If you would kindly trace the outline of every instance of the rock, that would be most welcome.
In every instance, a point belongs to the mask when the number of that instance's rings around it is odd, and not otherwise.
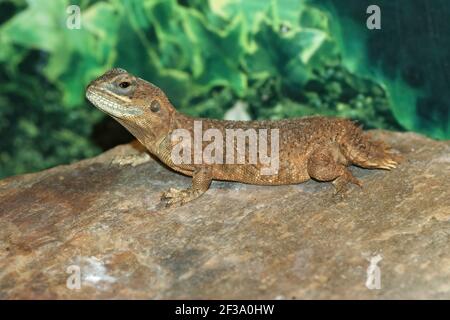
[[[389,142],[406,157],[405,162],[392,171],[351,169],[364,182],[364,189],[352,187],[344,199],[334,197],[332,184],[311,181],[298,185],[272,187],[216,182],[204,196],[180,208],[165,209],[158,204],[161,193],[170,187],[188,187],[191,179],[169,170],[153,159],[137,166],[119,164],[124,155],[137,154],[138,145],[119,146],[95,158],[33,174],[13,177],[0,181],[0,299],[135,298],[295,299],[349,299],[450,298],[450,143],[434,141],[412,133],[394,133],[375,131],[376,135]],[[381,289],[368,289],[365,283],[374,285],[379,270]]]

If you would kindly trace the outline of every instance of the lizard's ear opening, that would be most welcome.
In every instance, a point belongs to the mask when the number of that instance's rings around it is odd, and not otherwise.
[[[160,104],[157,100],[153,100],[151,103],[150,108],[151,111],[155,113],[159,112],[161,108]]]

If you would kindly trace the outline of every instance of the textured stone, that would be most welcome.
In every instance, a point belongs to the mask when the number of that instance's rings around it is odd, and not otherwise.
[[[280,186],[254,186],[235,183],[215,182],[204,196],[180,208],[166,209],[159,205],[160,194],[170,187],[188,187],[190,179],[169,170],[154,160],[135,166],[118,164],[124,155],[138,152],[139,146],[130,144],[117,147],[95,158],[33,174],[9,178],[0,182],[0,299],[33,298],[153,298],[265,298],[269,299],[388,298],[450,298],[450,143],[434,141],[412,133],[392,133],[377,131],[376,135],[389,142],[406,157],[405,162],[392,171],[351,169],[364,184],[363,190],[353,186],[344,199],[333,196],[333,185],[311,181],[300,185]],[[365,286],[370,257],[380,253],[381,290],[370,290]],[[66,288],[67,268],[73,264],[81,269],[81,290]]]

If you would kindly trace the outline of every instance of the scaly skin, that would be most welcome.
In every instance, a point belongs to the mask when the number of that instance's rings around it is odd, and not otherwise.
[[[212,180],[225,180],[253,184],[270,185],[296,184],[312,179],[320,181],[332,181],[338,193],[344,191],[348,183],[361,184],[346,167],[353,164],[365,168],[392,169],[399,163],[400,157],[390,152],[390,148],[383,143],[371,140],[369,135],[351,121],[346,119],[323,117],[318,116],[274,121],[233,121],[193,118],[177,112],[163,92],[151,83],[134,76],[121,69],[112,69],[88,85],[86,97],[97,107],[114,118],[130,131],[150,152],[171,168],[179,172],[192,177],[192,187],[184,190],[170,189],[162,195],[168,206],[181,205],[198,197],[208,190]],[[262,164],[193,164],[176,164],[172,161],[171,154],[174,145],[170,135],[175,129],[187,129],[193,137],[195,120],[202,120],[203,132],[210,128],[219,129],[225,138],[225,129],[234,129],[279,129],[279,169],[276,175],[261,175]],[[203,142],[203,148],[209,143]]]

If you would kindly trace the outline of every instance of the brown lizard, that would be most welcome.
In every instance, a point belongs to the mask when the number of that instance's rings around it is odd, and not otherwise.
[[[392,169],[399,163],[400,157],[391,151],[390,147],[382,142],[372,140],[369,134],[362,131],[361,127],[347,119],[317,116],[273,121],[234,121],[194,118],[180,113],[173,106],[162,90],[152,84],[116,67],[90,83],[87,88],[86,96],[96,107],[111,116],[125,127],[155,156],[172,169],[181,173],[192,177],[192,187],[181,190],[171,188],[161,196],[168,206],[181,205],[198,197],[208,190],[212,180],[222,180],[263,185],[297,184],[312,179],[319,181],[332,181],[338,194],[346,189],[348,182],[361,186],[360,181],[356,179],[348,169],[348,165],[355,165],[363,168]],[[277,156],[272,150],[270,155],[278,157],[278,169],[275,174],[262,174],[263,163],[195,162],[193,154],[187,157],[192,161],[180,163],[173,158],[173,148],[180,140],[173,139],[173,132],[178,129],[183,129],[195,136],[195,123],[200,121],[202,125],[202,130],[217,129],[216,133],[226,134],[231,130],[264,130],[275,130],[279,134]],[[245,140],[244,151],[246,161],[251,157],[248,153],[250,139],[248,135]],[[208,145],[208,141],[202,141],[201,145],[202,151]],[[263,142],[276,142],[272,135]],[[242,150],[233,145],[234,150],[238,155]],[[259,149],[257,156],[262,153]]]

